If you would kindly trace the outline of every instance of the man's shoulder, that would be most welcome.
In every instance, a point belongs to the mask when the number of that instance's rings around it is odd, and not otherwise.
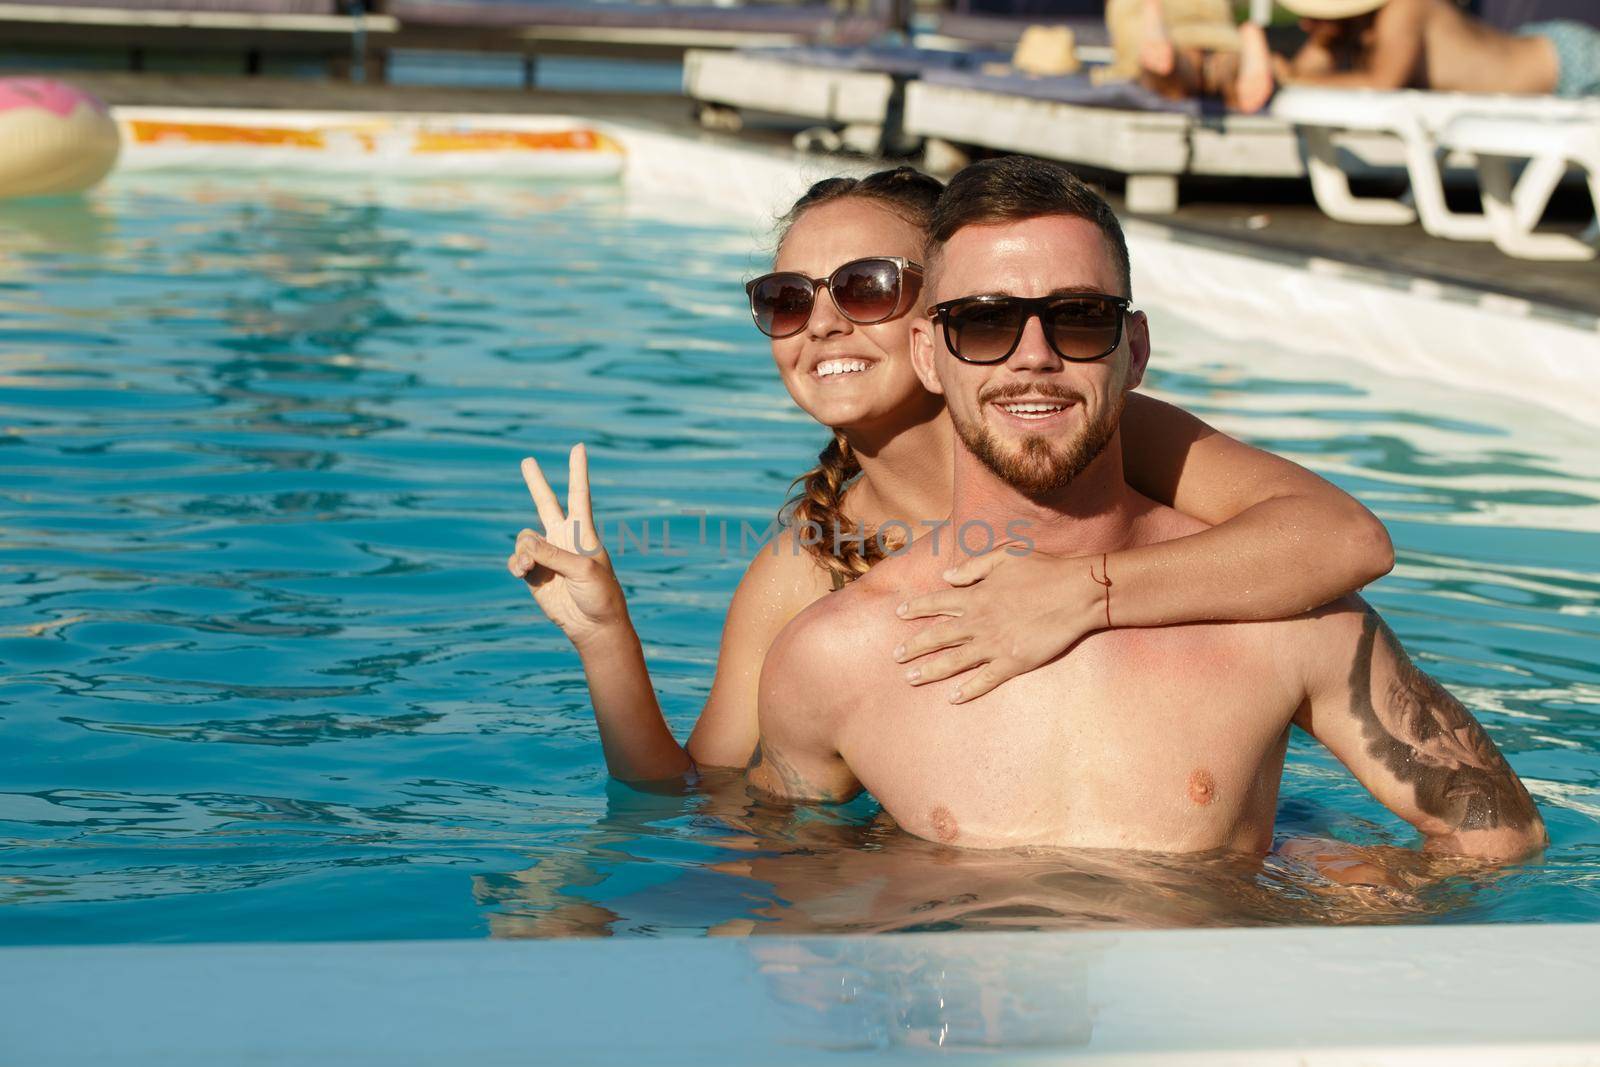
[[[1137,493],[1138,511],[1133,523],[1133,544],[1138,545],[1147,545],[1176,539],[1194,534],[1210,528],[1206,522]]]
[[[887,568],[894,571],[897,560],[891,559],[877,564],[867,575],[811,602],[783,628],[767,657],[773,676],[802,676],[820,687],[850,679],[854,665],[888,638],[889,629],[884,620],[895,621],[894,608],[903,598],[882,572]]]
[[[1275,664],[1294,678],[1296,685],[1305,688],[1317,688],[1348,675],[1364,639],[1370,645],[1373,633],[1386,627],[1373,609],[1359,595],[1352,594],[1289,618],[1246,624],[1264,639]]]
[[[1335,638],[1342,634],[1354,637],[1372,620],[1381,621],[1368,603],[1359,594],[1349,594],[1334,601],[1285,620],[1291,624],[1299,640],[1314,642]]]
[[[1173,655],[1203,653],[1213,661],[1227,661],[1276,675],[1292,688],[1300,688],[1306,679],[1325,673],[1337,660],[1345,670],[1365,628],[1384,625],[1359,596],[1351,595],[1314,609],[1283,618],[1233,621],[1220,620],[1200,621],[1143,630],[1137,628],[1108,631],[1136,644],[1144,643],[1164,648]]]
[[[866,575],[814,601],[794,618],[784,632],[788,639],[825,649],[838,648],[846,650],[859,647],[886,611],[892,616],[896,601],[893,586],[880,580],[873,580],[881,569],[894,561],[887,561],[878,565]]]
[[[803,720],[805,732],[827,737],[849,705],[863,674],[865,650],[862,639],[865,610],[850,586],[824,595],[803,609],[784,626],[766,653],[760,675],[758,707],[764,735],[780,722],[792,730]]]

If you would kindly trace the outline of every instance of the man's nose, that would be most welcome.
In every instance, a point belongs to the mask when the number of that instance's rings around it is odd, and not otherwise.
[[[815,295],[812,311],[807,326],[808,335],[816,340],[850,332],[853,328],[853,323],[839,312],[828,289],[820,286]]]
[[[1024,324],[1023,332],[1016,349],[1007,361],[1007,368],[1014,371],[1029,370],[1048,372],[1061,370],[1065,363],[1051,347],[1046,339],[1041,321],[1038,316],[1030,316]]]

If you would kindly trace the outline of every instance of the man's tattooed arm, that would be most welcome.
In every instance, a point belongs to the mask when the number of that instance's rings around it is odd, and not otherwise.
[[[1327,683],[1314,692],[1295,720],[1332,750],[1381,802],[1424,833],[1429,850],[1499,861],[1519,859],[1547,842],[1542,820],[1528,793],[1480,723],[1451,695],[1412,663],[1392,632],[1369,607],[1362,612],[1337,612],[1321,624],[1337,628],[1343,666],[1326,664]]]
[[[825,776],[836,780],[819,782],[809,780],[780,752],[759,741],[746,770],[747,783],[751,790],[766,797],[792,802],[844,803],[860,792],[860,786],[851,775],[844,781],[838,781],[839,775],[832,774]]]
[[[835,629],[818,623],[815,611],[807,611],[785,628],[771,647],[763,664],[758,701],[759,739],[745,774],[752,792],[789,802],[845,803],[863,790],[835,743],[842,709],[851,703],[850,694],[839,688],[843,678],[835,666],[841,651],[831,643],[837,640]]]

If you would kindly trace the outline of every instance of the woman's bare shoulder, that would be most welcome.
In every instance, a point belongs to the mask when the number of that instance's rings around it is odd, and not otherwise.
[[[740,596],[749,595],[789,617],[834,589],[830,573],[802,541],[800,533],[795,527],[786,527],[755,552],[740,584]]]

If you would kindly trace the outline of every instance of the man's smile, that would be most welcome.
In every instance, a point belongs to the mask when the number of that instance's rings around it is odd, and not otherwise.
[[[1033,429],[1059,421],[1077,402],[1072,400],[1049,397],[1017,397],[990,402],[990,406],[1000,414],[1003,420],[1026,425]]]
[[[1048,431],[1067,421],[1070,411],[1084,403],[1084,396],[1063,385],[1046,382],[1025,383],[1015,382],[986,391],[992,394],[981,399],[980,403],[993,412],[997,423],[1025,429],[1030,432]]]

